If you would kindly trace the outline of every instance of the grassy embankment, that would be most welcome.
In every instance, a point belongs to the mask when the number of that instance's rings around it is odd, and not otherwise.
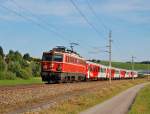
[[[138,93],[138,94],[133,105],[132,106],[130,111],[129,114],[150,114],[150,85],[149,85],[145,87]]]
[[[120,62],[112,62],[112,66],[118,68],[128,69],[131,70],[132,69],[131,64],[132,63]],[[134,64],[135,70],[147,70],[148,68],[147,64],[134,63],[136,64]],[[107,65],[109,64],[108,61],[101,61],[100,64]]]
[[[18,85],[23,84],[29,84],[38,83],[42,83],[41,79],[39,78],[34,78],[27,80],[23,80],[19,79],[18,81],[18,79],[14,80],[0,80],[0,86],[5,85],[16,85],[20,84]],[[112,62],[112,66],[114,67],[127,69],[131,69],[131,63],[117,62]],[[135,66],[135,70],[141,70],[139,69],[146,70],[147,69],[147,65],[146,64],[142,64],[136,63]],[[108,62],[106,61],[101,61],[100,63],[104,65],[108,65]]]
[[[131,80],[126,81],[119,83],[112,83],[110,87],[109,83],[107,86],[101,87],[96,87],[99,89],[95,89],[95,87],[90,93],[90,91],[86,94],[79,96],[77,96],[66,101],[60,104],[55,107],[50,108],[42,111],[39,113],[43,114],[47,113],[52,114],[76,114],[95,105],[100,103],[112,97],[126,89],[140,83],[146,82],[146,79],[137,80],[139,79],[133,81]]]
[[[11,80],[0,80],[0,86],[5,86],[16,85],[20,85],[31,84],[35,84],[42,83],[42,81],[40,77],[36,77],[38,78],[33,78],[26,80],[21,79]]]

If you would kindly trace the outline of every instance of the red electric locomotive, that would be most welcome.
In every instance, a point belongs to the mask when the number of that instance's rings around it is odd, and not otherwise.
[[[86,80],[86,60],[84,59],[76,53],[70,50],[66,50],[66,48],[61,46],[59,46],[48,52],[44,52],[43,55],[41,65],[41,76],[43,81],[54,82],[61,82],[78,81]]]

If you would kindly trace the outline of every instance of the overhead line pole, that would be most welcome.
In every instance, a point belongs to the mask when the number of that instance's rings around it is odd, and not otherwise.
[[[147,75],[149,81],[149,77],[150,71],[149,73],[150,66],[149,65],[149,61],[148,59],[148,63],[147,66],[148,64],[147,69],[148,67]]]
[[[134,58],[137,58],[133,56],[132,57],[132,80],[134,80],[134,74],[133,76],[134,68]]]
[[[112,33],[110,29],[109,34],[109,47],[108,45],[109,49],[109,52],[108,50],[109,54],[109,82],[111,85],[111,76],[112,72],[111,74],[112,61]]]

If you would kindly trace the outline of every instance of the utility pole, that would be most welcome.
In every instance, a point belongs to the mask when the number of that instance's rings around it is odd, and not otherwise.
[[[134,68],[134,58],[137,58],[133,56],[132,57],[132,80],[134,80],[134,74],[133,76]]]
[[[111,76],[112,72],[111,74],[112,61],[111,63],[112,59],[111,61],[112,57],[111,59],[112,53],[112,33],[110,29],[109,34],[109,46],[108,44],[109,52],[108,50],[109,54],[109,82],[111,85]]]
[[[147,68],[148,66],[147,75],[149,81],[149,73],[150,75],[149,71],[150,67],[149,69],[149,59],[147,65],[148,65]]]

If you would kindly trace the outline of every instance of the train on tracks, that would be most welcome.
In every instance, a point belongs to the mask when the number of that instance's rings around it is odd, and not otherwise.
[[[101,64],[95,63],[88,61],[75,52],[68,50],[64,47],[59,46],[47,52],[43,52],[43,54],[41,64],[41,73],[42,81],[45,81],[49,83],[52,82],[57,82],[55,83],[64,82],[82,81],[93,80],[106,80],[110,78],[111,75],[111,79],[125,79],[136,78],[138,77],[138,73],[135,71],[111,67],[111,69],[107,66]]]

